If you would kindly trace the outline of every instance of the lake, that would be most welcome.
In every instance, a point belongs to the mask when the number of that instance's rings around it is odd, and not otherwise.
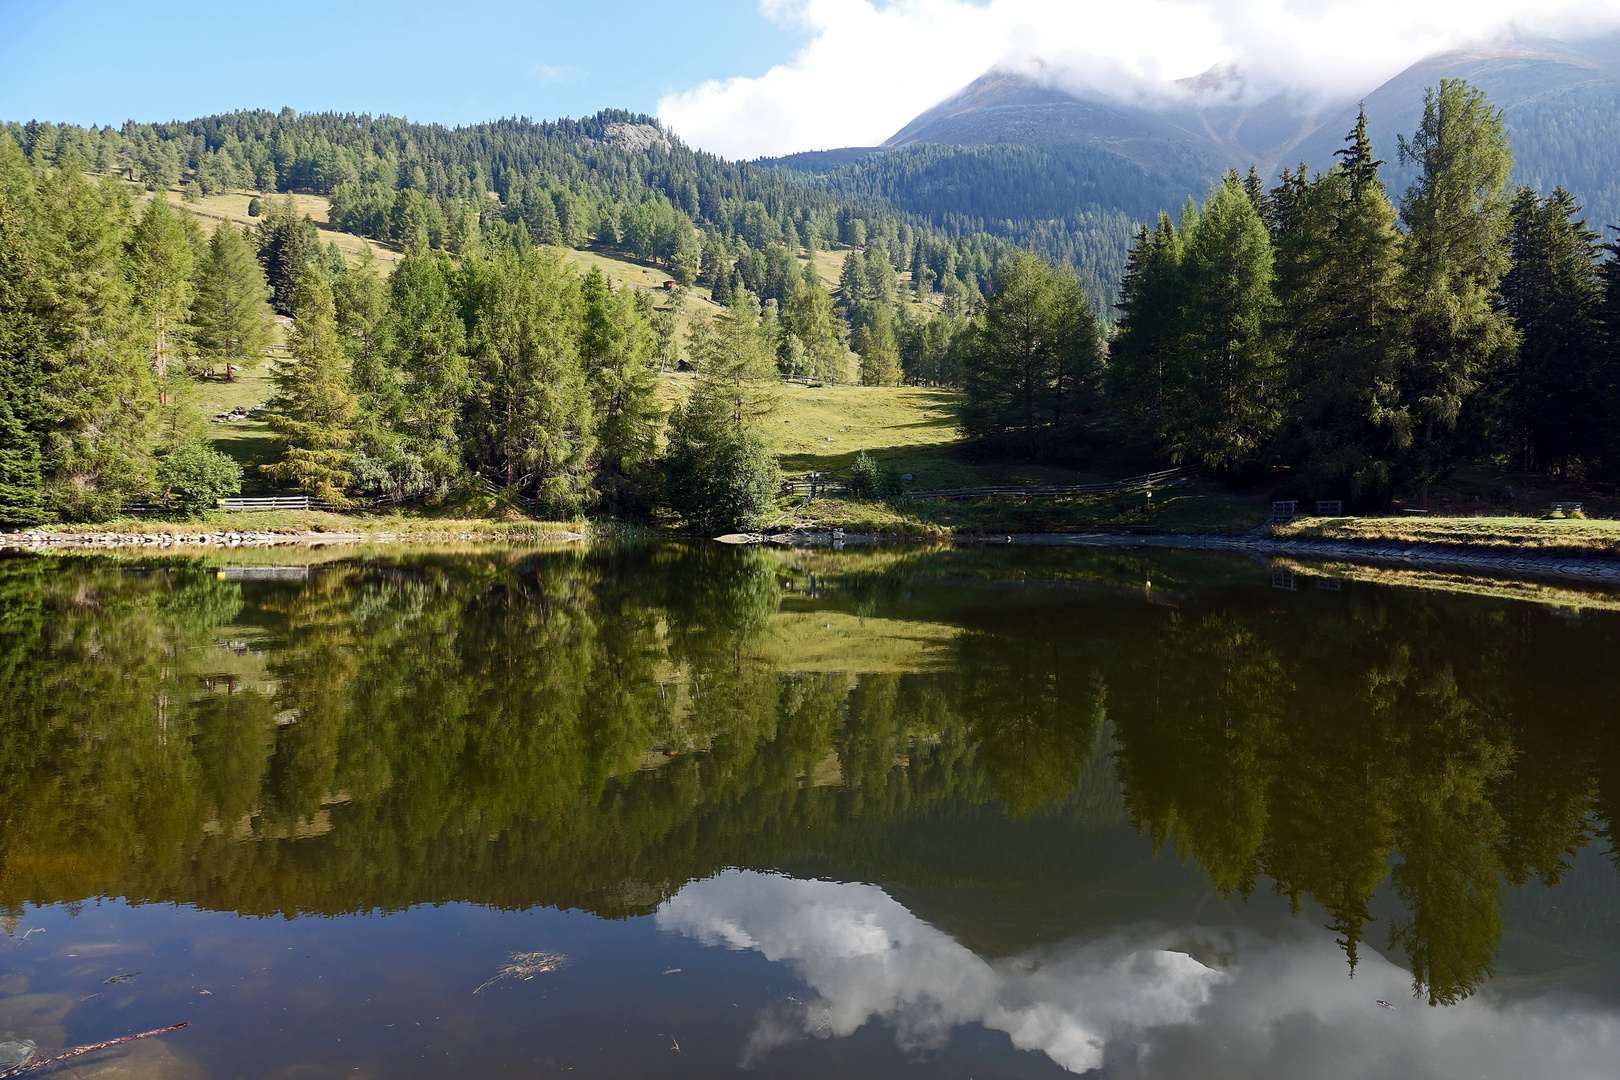
[[[106,1078],[752,1077],[1608,1077],[1620,1072],[1620,881],[1612,846],[1620,796],[1620,596],[1549,585],[1278,563],[1210,553],[919,547],[842,552],[661,545],[602,549],[6,558],[0,564],[0,1036],[46,1054],[188,1021],[190,1027],[76,1059],[77,1076]]]

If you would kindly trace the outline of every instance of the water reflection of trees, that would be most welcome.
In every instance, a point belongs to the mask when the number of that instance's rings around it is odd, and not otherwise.
[[[1417,594],[1350,593],[1277,611],[1268,595],[1206,589],[1167,609],[1101,591],[1056,604],[954,602],[960,636],[944,671],[853,676],[783,672],[758,649],[781,602],[780,565],[760,553],[672,547],[646,552],[432,559],[327,565],[299,583],[231,581],[182,560],[138,571],[95,562],[0,562],[0,905],[115,894],[255,912],[341,912],[446,900],[579,906],[610,916],[644,913],[691,879],[730,865],[774,866],[810,836],[847,837],[948,804],[995,802],[1022,818],[1069,797],[1108,716],[1127,808],[1139,828],[1198,864],[1221,894],[1247,896],[1262,886],[1321,905],[1354,966],[1385,888],[1403,911],[1379,935],[1408,958],[1417,988],[1436,1004],[1464,998],[1488,976],[1501,937],[1503,888],[1559,880],[1571,852],[1607,834],[1619,778],[1607,735],[1613,629],[1607,619],[1573,625],[1536,610]],[[848,574],[844,596],[869,616],[897,603],[903,581],[890,564],[880,579]],[[252,629],[247,652],[220,643]]]

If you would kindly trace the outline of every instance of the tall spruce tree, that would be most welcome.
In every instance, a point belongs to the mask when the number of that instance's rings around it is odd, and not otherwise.
[[[1122,438],[1150,452],[1160,453],[1169,445],[1169,410],[1173,362],[1180,345],[1182,307],[1180,276],[1182,237],[1167,213],[1161,212],[1155,228],[1141,228],[1128,254],[1117,305],[1119,316],[1109,354],[1108,389],[1119,410]]]
[[[1318,497],[1338,497],[1367,510],[1388,504],[1402,455],[1411,442],[1411,415],[1399,396],[1407,350],[1399,284],[1401,237],[1394,225],[1396,214],[1378,174],[1363,112],[1339,154],[1342,163],[1312,181],[1285,174],[1274,204],[1286,203],[1287,217],[1277,235],[1277,290],[1284,314],[1283,346],[1292,393],[1293,423],[1282,439],[1284,459],[1300,462],[1303,485]]]
[[[284,483],[291,483],[306,494],[342,507],[348,503],[346,492],[352,479],[349,469],[355,435],[356,407],[348,388],[348,358],[337,329],[331,288],[318,266],[306,266],[293,295],[294,324],[288,345],[289,359],[278,365],[272,377],[277,390],[269,405],[269,422],[281,449],[280,461],[260,467],[269,477]]]
[[[256,238],[259,257],[272,291],[272,305],[278,313],[292,315],[294,297],[306,266],[319,259],[321,251],[318,231],[309,215],[297,213],[293,197],[290,193],[280,202],[271,201],[256,227]]]
[[[1400,216],[1406,235],[1403,250],[1403,290],[1409,313],[1412,355],[1402,393],[1414,413],[1414,444],[1409,459],[1414,479],[1426,484],[1448,469],[1458,453],[1457,428],[1469,396],[1512,356],[1516,336],[1509,317],[1496,303],[1498,284],[1509,263],[1505,241],[1510,209],[1504,191],[1513,163],[1501,112],[1491,106],[1484,92],[1462,80],[1442,79],[1439,88],[1426,91],[1423,116],[1411,140],[1399,139],[1401,161],[1420,169],[1402,197]]]
[[[198,260],[192,311],[195,347],[203,363],[223,372],[226,381],[234,381],[236,369],[251,369],[260,362],[273,337],[271,314],[267,302],[268,286],[249,239],[227,220],[217,225],[202,259]]]
[[[1598,260],[1599,238],[1580,217],[1580,203],[1561,187],[1544,200],[1524,186],[1512,198],[1507,241],[1511,262],[1501,282],[1501,309],[1511,317],[1520,337],[1516,355],[1495,380],[1499,409],[1515,464],[1524,470],[1566,472],[1576,463],[1600,453],[1609,419],[1592,406],[1606,397],[1598,367],[1602,291]]]

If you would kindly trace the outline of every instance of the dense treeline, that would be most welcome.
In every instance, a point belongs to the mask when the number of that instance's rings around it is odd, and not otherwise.
[[[200,378],[227,378],[260,361],[273,334],[269,303],[292,317],[268,412],[279,454],[261,469],[266,479],[341,506],[361,498],[441,498],[494,486],[551,514],[647,515],[667,497],[689,521],[744,525],[765,510],[777,487],[777,469],[755,430],[767,411],[780,365],[818,365],[843,379],[852,365],[842,323],[819,283],[796,282],[782,311],[737,286],[730,309],[692,319],[683,354],[699,376],[672,423],[666,461],[663,412],[653,398],[658,370],[678,362],[672,311],[656,311],[647,292],[612,288],[599,270],[581,278],[565,265],[560,248],[533,244],[524,229],[467,232],[458,258],[418,243],[385,282],[370,257],[350,266],[286,200],[266,199],[258,223],[246,232],[224,221],[205,237],[195,218],[156,196],[137,209],[126,184],[28,160],[10,143],[0,143],[0,357],[8,367],[0,423],[0,520],[14,526],[55,517],[101,519],[134,501],[163,500],[172,509],[195,511],[240,488],[241,469],[210,446],[194,396]],[[759,398],[760,408],[732,408],[742,397]]]
[[[906,212],[953,238],[983,233],[1077,270],[1094,304],[1101,308],[1112,304],[1137,223],[1178,202],[1202,183],[1191,176],[1171,178],[1155,174],[1112,152],[1085,145],[1026,146],[1009,144],[958,146],[923,144],[873,154],[812,175],[807,182],[844,200]],[[791,157],[783,164],[796,168],[800,163]]]
[[[8,125],[10,136],[35,162],[126,177],[157,191],[182,183],[189,194],[248,187],[265,193],[307,191],[331,196],[331,220],[336,228],[411,248],[419,243],[458,254],[474,228],[521,227],[537,243],[578,246],[588,241],[666,266],[675,279],[689,285],[697,278],[701,254],[712,249],[726,265],[707,277],[730,281],[739,264],[767,254],[773,244],[799,251],[878,240],[902,268],[909,265],[920,234],[938,235],[958,251],[952,271],[966,293],[977,296],[987,285],[994,261],[1010,248],[1007,241],[953,227],[949,237],[881,204],[859,205],[811,187],[783,171],[721,159],[685,146],[644,115],[609,109],[588,118],[544,123],[515,118],[454,129],[386,116],[294,112],[244,111],[182,122],[87,129],[38,121]],[[749,281],[750,291],[769,297],[759,282]]]
[[[1055,937],[1082,931],[1097,886],[1136,896],[1144,857],[1110,832],[1129,823],[1198,865],[1221,896],[1266,889],[1319,903],[1353,963],[1368,945],[1407,957],[1417,990],[1435,1003],[1466,997],[1491,974],[1512,887],[1536,904],[1572,872],[1572,855],[1611,839],[1620,787],[1606,683],[1548,678],[1576,658],[1596,672],[1616,646],[1613,620],[1600,612],[1577,636],[1553,610],[1406,590],[1298,594],[1302,618],[1277,619],[1274,598],[1189,583],[1186,563],[1152,569],[1180,582],[1177,607],[1139,603],[1118,590],[1026,590],[1040,611],[989,592],[1014,567],[992,550],[814,563],[819,600],[804,597],[803,576],[766,552],[708,547],[343,562],[312,569],[305,582],[231,581],[204,563],[11,560],[1,565],[0,911],[106,895],[257,913],[380,911],[442,901],[581,907],[610,916],[647,913],[686,883],[728,866],[801,868],[836,878],[877,877],[948,900],[953,889],[1049,896]],[[941,655],[916,672],[878,631],[862,656],[901,672],[803,674],[786,610],[803,616],[950,613],[908,625],[941,642]],[[1055,556],[1015,570],[1134,585],[1141,565]],[[1604,912],[1565,902],[1570,917],[1541,919],[1536,932],[1589,935]],[[1050,860],[1055,825],[1067,842],[1113,835],[1096,860]],[[247,631],[266,631],[246,654],[227,649]]]
[[[1139,231],[1126,265],[1106,364],[1079,376],[1066,367],[1058,307],[1042,322],[1027,318],[1022,278],[1009,273],[975,324],[963,428],[970,434],[1011,437],[1035,448],[1082,447],[1108,438],[1132,445],[1145,457],[1206,464],[1237,475],[1274,465],[1292,466],[1299,496],[1344,499],[1364,510],[1388,505],[1398,489],[1415,490],[1468,460],[1570,475],[1612,475],[1620,465],[1615,419],[1620,413],[1620,299],[1613,267],[1569,192],[1508,191],[1512,155],[1500,115],[1478,90],[1457,80],[1429,92],[1420,129],[1399,148],[1414,177],[1396,206],[1385,191],[1362,118],[1327,174],[1285,171],[1274,189],[1231,172],[1204,200]],[[1036,353],[1041,386],[1011,403],[1007,388],[1026,382]],[[1000,342],[977,328],[1019,322],[1022,333]],[[1029,408],[1038,395],[1072,400],[1066,412]]]

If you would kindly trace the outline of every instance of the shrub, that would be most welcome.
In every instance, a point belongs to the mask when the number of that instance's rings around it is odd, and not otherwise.
[[[255,196],[250,198],[247,208],[247,216],[257,218],[260,214],[261,210],[261,206],[259,198]]]
[[[898,471],[891,466],[880,466],[866,450],[858,453],[852,466],[848,486],[851,497],[862,500],[884,500],[896,498],[902,494],[904,489]]]
[[[240,493],[243,473],[240,465],[228,456],[201,445],[190,445],[176,449],[159,462],[157,470],[158,481],[171,509],[177,510],[189,516],[196,516],[213,507],[217,499]]]
[[[749,531],[760,527],[771,510],[782,479],[776,459],[759,435],[749,432],[703,440],[676,438],[667,461],[666,478],[671,508],[690,525],[705,530],[732,528]]]

